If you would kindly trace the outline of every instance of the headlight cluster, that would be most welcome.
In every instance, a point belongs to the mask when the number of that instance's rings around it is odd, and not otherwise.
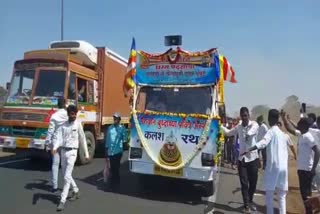
[[[35,135],[35,138],[40,139],[45,139],[47,135],[47,129],[42,128],[38,128]]]
[[[9,135],[11,131],[11,128],[9,127],[4,126],[0,126],[0,134]]]

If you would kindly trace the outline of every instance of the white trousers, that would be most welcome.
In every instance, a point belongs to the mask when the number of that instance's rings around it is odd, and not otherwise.
[[[286,197],[287,191],[281,190],[277,190],[277,196],[278,200],[279,212],[281,214],[286,214]],[[266,191],[266,198],[267,214],[273,214],[274,212],[273,200],[274,198],[274,191]]]
[[[58,150],[52,157],[52,176],[51,180],[53,188],[56,189],[58,188],[58,176],[59,172],[60,156],[60,151]]]
[[[69,192],[70,186],[71,185],[73,192],[78,192],[79,190],[73,178],[72,177],[73,168],[77,158],[77,150],[71,150],[67,151],[62,149],[61,152],[61,161],[62,169],[64,177],[64,183],[63,190],[61,194],[61,202],[64,203],[65,203]]]

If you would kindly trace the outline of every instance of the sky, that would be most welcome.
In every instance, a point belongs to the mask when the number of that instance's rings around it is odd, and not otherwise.
[[[132,37],[135,37],[137,49],[149,52],[165,52],[164,35],[178,34],[183,36],[183,49],[194,51],[218,47],[221,53],[226,56],[234,68],[236,73],[237,84],[226,83],[225,95],[228,114],[236,112],[242,106],[251,107],[258,104],[265,104],[271,107],[280,107],[289,95],[295,94],[304,102],[320,105],[319,96],[315,89],[320,79],[320,73],[318,68],[320,44],[319,40],[320,36],[320,1],[314,0],[273,0],[263,1],[249,0],[245,1],[233,0],[226,1],[210,0],[134,0],[64,0],[64,40],[85,40],[96,46],[106,46],[128,59]],[[46,49],[51,41],[60,40],[60,0],[5,0],[0,3],[0,85],[4,86],[10,80],[14,61],[22,58],[25,51],[40,49]]]

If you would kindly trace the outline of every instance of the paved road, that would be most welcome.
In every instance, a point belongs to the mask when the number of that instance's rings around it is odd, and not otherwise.
[[[232,170],[229,166],[221,167],[220,178],[216,201],[212,203],[214,208],[214,213],[218,214],[219,213],[243,213],[243,203],[241,193],[240,184],[237,172],[237,170]],[[254,200],[257,205],[258,211],[255,213],[266,213],[265,206],[264,198],[264,194],[262,190],[262,177],[260,172],[259,177],[257,185],[257,189],[254,198]]]
[[[157,213],[177,214],[175,213],[188,214],[217,213],[241,213],[241,200],[239,188],[239,182],[237,177],[232,170],[226,168],[222,168],[219,181],[217,198],[213,197],[209,198],[203,198],[201,187],[179,182],[172,180],[158,178],[154,179],[148,179],[148,184],[151,184],[152,188],[148,190],[141,191],[139,187],[139,177],[128,172],[128,166],[124,156],[121,169],[122,183],[119,193],[105,192],[102,187],[102,176],[101,172],[104,165],[104,159],[95,159],[93,163],[86,166],[76,167],[74,171],[74,177],[79,186],[82,196],[78,201],[67,203],[64,213],[88,213],[97,214],[101,213],[105,214],[111,210],[113,214],[132,213],[142,214]],[[21,156],[14,161],[6,159],[0,158],[0,213],[6,214],[19,213],[39,213],[43,214],[56,213],[57,196],[49,192],[48,178],[50,174],[50,166],[45,162],[34,162]],[[258,191],[257,199],[262,198]]]

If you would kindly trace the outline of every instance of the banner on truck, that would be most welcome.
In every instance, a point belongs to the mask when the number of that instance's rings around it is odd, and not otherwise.
[[[215,84],[219,78],[220,75],[219,58],[215,48],[209,51],[190,54],[179,49],[169,51],[161,55],[152,55],[139,51],[137,54],[136,74],[135,79],[138,84],[155,84],[160,85],[177,84],[181,85],[186,84],[190,85],[201,84]]]
[[[158,115],[152,115],[139,113],[137,116],[139,124],[135,124],[133,119],[131,122],[132,127],[131,130],[131,146],[142,141],[146,141],[149,148],[148,155],[153,159],[157,159],[161,165],[170,166],[176,166],[186,162],[189,157],[197,153],[197,145],[204,134],[206,139],[206,148],[211,152],[217,150],[217,136],[219,129],[219,121],[214,119],[211,122],[208,133],[204,133],[205,127],[207,120],[190,117],[183,118],[178,116]],[[139,137],[136,125],[138,125],[143,136]],[[201,164],[197,167],[201,167]]]

